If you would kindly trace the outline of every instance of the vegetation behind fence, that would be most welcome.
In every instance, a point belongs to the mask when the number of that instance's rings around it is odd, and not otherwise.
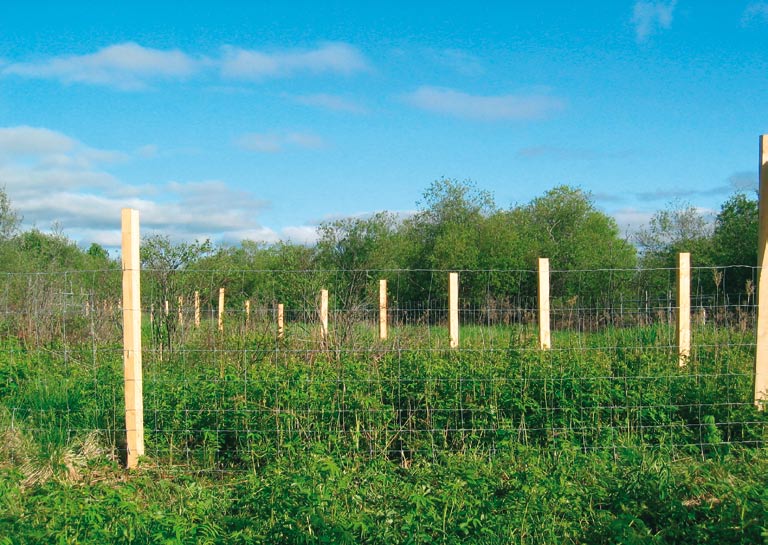
[[[224,283],[220,271],[142,270],[143,408],[147,457],[150,464],[213,471],[250,471],[278,456],[317,449],[389,460],[406,465],[421,457],[432,459],[448,452],[494,456],[519,446],[608,450],[627,447],[675,448],[684,454],[706,458],[736,448],[764,446],[768,420],[753,406],[755,294],[703,293],[701,285],[731,271],[723,268],[696,268],[692,270],[691,348],[681,367],[675,270],[551,271],[551,349],[541,350],[538,299],[527,291],[537,280],[538,271],[463,271],[458,274],[459,348],[452,348],[447,271],[229,271]],[[7,274],[2,310],[5,427],[63,444],[95,432],[117,458],[127,457],[123,361],[120,270],[104,270],[58,274]],[[603,292],[590,298],[563,293],[564,285],[603,284]],[[426,301],[407,301],[413,283],[426,281],[431,287]],[[386,337],[382,339],[380,281],[386,278]],[[328,289],[327,328],[322,328],[321,291]],[[283,305],[282,328],[278,323],[278,304]],[[665,288],[652,292],[648,279]]]

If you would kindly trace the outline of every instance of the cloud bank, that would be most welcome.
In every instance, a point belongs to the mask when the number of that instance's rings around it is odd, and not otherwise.
[[[325,73],[350,74],[368,69],[368,61],[357,49],[346,43],[327,43],[315,49],[307,50],[267,52],[255,50],[242,49],[229,46],[223,47],[223,57],[220,62],[221,73],[226,78],[255,79],[285,77],[303,73],[320,74]]]
[[[415,107],[424,110],[459,118],[486,121],[509,120],[532,120],[546,118],[564,109],[566,104],[564,100],[544,94],[487,96],[481,95],[474,95],[448,88],[424,86],[405,96],[405,101]]]
[[[146,88],[148,81],[159,78],[183,78],[191,76],[203,66],[204,60],[194,58],[176,49],[170,50],[161,50],[144,47],[132,42],[107,46],[92,54],[62,56],[36,62],[12,63],[2,69],[2,74],[41,79],[56,79],[66,84],[77,83],[111,86],[122,90],[134,90]]]
[[[237,190],[220,180],[160,182],[148,187],[137,187],[124,183],[108,171],[108,166],[117,161],[132,160],[128,154],[90,147],[70,136],[47,128],[19,126],[15,127],[0,127],[0,179],[13,205],[24,216],[24,226],[46,229],[54,223],[62,226],[68,235],[82,243],[96,242],[109,247],[120,246],[120,209],[130,207],[141,211],[142,233],[160,232],[176,240],[204,239],[209,238],[215,241],[236,242],[246,238],[270,243],[293,234],[287,231],[281,234],[259,223],[258,216],[270,204],[247,191]],[[142,158],[142,149],[135,156]],[[302,239],[307,239],[306,233],[301,233]]]
[[[0,75],[37,79],[52,79],[67,84],[85,84],[111,87],[126,91],[146,90],[154,81],[165,79],[182,80],[213,70],[223,79],[258,80],[307,74],[336,74],[347,75],[369,69],[369,62],[357,48],[345,43],[326,43],[312,49],[283,51],[263,51],[224,46],[218,57],[196,56],[177,49],[159,49],[144,47],[132,41],[108,46],[90,54],[60,56],[34,61],[0,63]]]

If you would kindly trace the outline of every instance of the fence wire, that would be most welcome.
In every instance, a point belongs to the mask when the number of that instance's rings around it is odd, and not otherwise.
[[[756,270],[746,267],[692,269],[691,355],[681,367],[676,334],[675,269],[551,271],[551,350],[539,349],[537,271],[459,271],[459,348],[449,348],[448,271],[144,270],[142,275],[145,465],[204,471],[250,471],[277,457],[315,450],[389,460],[407,466],[420,457],[438,458],[445,452],[468,452],[490,456],[523,444],[545,448],[618,449],[625,447],[671,448],[687,455],[707,456],[734,448],[764,448],[768,431],[768,418],[753,406]],[[5,458],[23,464],[24,444],[36,441],[44,448],[71,448],[73,468],[86,453],[125,459],[125,435],[120,270],[1,275],[0,428]],[[379,282],[387,279],[387,337],[380,338]],[[321,290],[328,290],[328,328],[323,330],[320,312]]]

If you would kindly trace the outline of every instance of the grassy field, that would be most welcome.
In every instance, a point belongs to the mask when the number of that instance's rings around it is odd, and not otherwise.
[[[377,341],[372,327],[337,329],[324,346],[311,327],[293,323],[279,342],[270,328],[252,324],[251,331],[222,334],[207,328],[164,339],[147,327],[144,360],[144,403],[147,455],[137,472],[122,471],[123,441],[122,352],[119,344],[60,343],[32,346],[6,338],[0,349],[0,543],[768,543],[767,416],[752,406],[753,333],[698,326],[689,365],[679,367],[669,326],[606,329],[598,333],[555,332],[552,352],[537,351],[534,329],[518,327],[462,327],[462,350],[447,350],[447,333],[438,327],[396,327],[388,341]]]

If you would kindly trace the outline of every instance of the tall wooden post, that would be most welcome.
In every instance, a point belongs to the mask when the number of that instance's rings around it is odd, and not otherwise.
[[[127,448],[127,468],[137,468],[139,457],[144,455],[144,439],[142,381],[141,307],[140,278],[140,260],[139,211],[130,209],[122,209],[121,217],[122,227],[122,280],[124,367],[125,413]]]
[[[251,308],[250,301],[248,298],[245,302],[245,325],[247,331],[249,329]]]
[[[221,287],[219,291],[218,306],[218,330],[223,332],[224,328],[224,313],[225,289]]]
[[[680,366],[685,366],[690,358],[691,336],[691,303],[690,294],[691,282],[690,253],[680,253],[678,257],[677,296],[677,336],[679,363]]]
[[[763,409],[765,403],[768,399],[768,276],[765,272],[768,265],[768,135],[760,136],[759,163],[759,227],[758,250],[757,339],[755,369],[754,402],[758,408]]]
[[[326,341],[328,337],[328,290],[321,290],[320,315],[321,337],[323,341]]]
[[[379,286],[379,339],[384,340],[388,337],[387,310],[387,279],[380,279]]]
[[[179,296],[178,299],[178,324],[180,328],[183,328],[184,321],[183,310],[184,300],[183,296]]]
[[[458,301],[459,288],[458,273],[449,273],[449,326],[450,348],[459,348],[459,324]]]
[[[543,350],[549,350],[551,346],[550,319],[550,279],[549,258],[539,258],[538,263],[538,296],[539,318],[539,328],[540,348]]]
[[[200,323],[200,300],[199,291],[194,291],[194,319],[195,327],[199,329]]]
[[[284,335],[284,304],[280,303],[277,306],[277,325],[278,339],[282,339]]]
[[[170,308],[169,301],[166,299],[164,302],[164,314],[167,318],[168,317],[170,312]]]

